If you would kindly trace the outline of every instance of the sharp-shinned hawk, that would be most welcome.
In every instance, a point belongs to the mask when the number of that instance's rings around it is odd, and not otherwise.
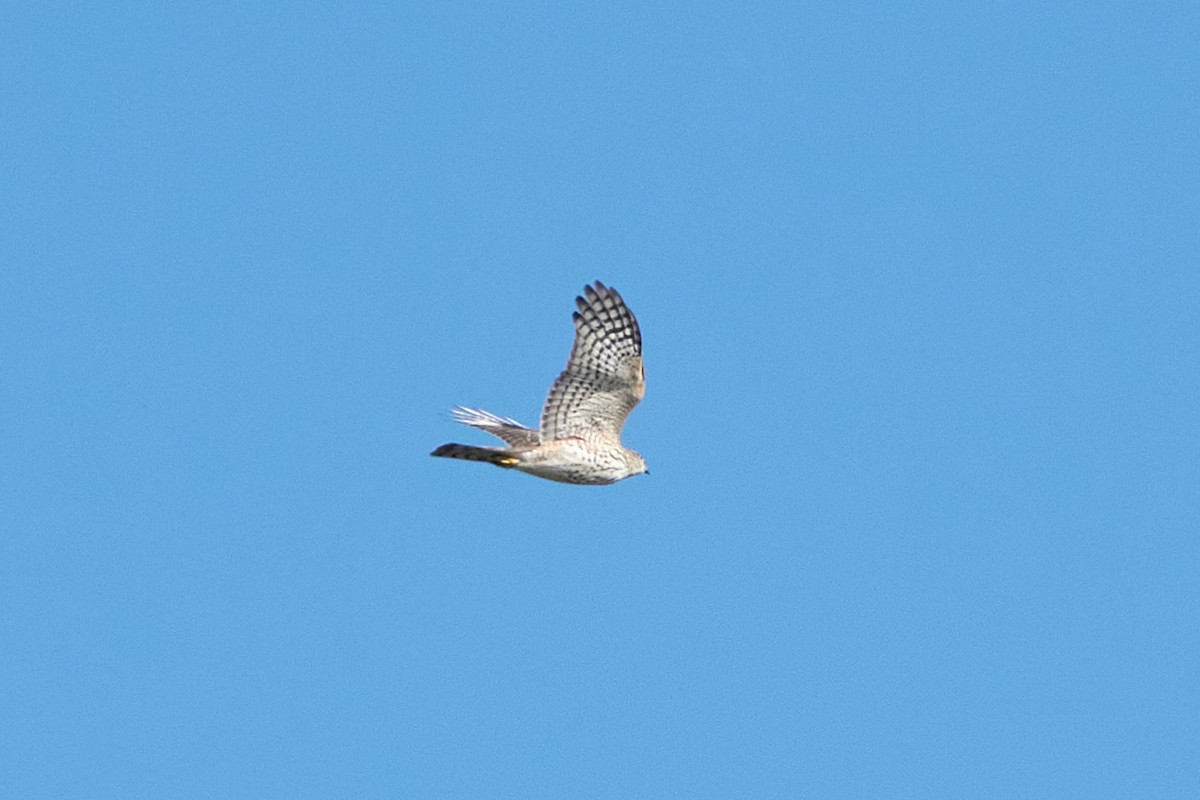
[[[461,406],[452,410],[456,421],[488,432],[503,440],[507,447],[482,447],[459,444],[444,444],[432,452],[433,456],[481,461],[561,482],[577,484],[608,484],[649,471],[641,455],[621,445],[620,433],[627,416],[644,395],[645,383],[641,336],[637,321],[617,291],[597,281],[575,300],[578,309],[574,314],[575,340],[567,365],[552,386],[544,406],[539,430],[527,428],[514,420]]]

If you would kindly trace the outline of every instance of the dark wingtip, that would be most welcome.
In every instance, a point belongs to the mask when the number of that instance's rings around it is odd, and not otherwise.
[[[581,309],[599,300],[609,297],[615,297],[619,299],[621,297],[614,288],[607,286],[600,280],[595,280],[592,284],[585,286],[584,292],[584,296],[576,296],[576,305]]]

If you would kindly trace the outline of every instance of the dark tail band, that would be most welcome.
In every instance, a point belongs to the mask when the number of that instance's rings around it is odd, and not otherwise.
[[[431,456],[486,462],[505,468],[511,468],[520,462],[511,452],[505,449],[474,446],[452,443],[443,445],[432,451]]]

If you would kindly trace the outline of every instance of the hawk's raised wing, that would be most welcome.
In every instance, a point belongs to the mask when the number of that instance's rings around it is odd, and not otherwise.
[[[641,337],[637,321],[618,293],[598,282],[585,288],[585,297],[576,297],[577,312],[573,314],[576,336],[568,363],[551,388],[542,413],[541,432],[544,441],[574,437],[592,440],[606,440],[619,445],[620,431],[629,413],[644,395],[645,387]]]

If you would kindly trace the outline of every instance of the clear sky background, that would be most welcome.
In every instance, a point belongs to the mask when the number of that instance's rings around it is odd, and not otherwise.
[[[598,3],[13,4],[0,24],[0,526],[0,795],[16,798],[527,798],[1194,798],[1200,795],[1200,412],[1200,259],[1200,12],[1193,3]],[[489,442],[446,415],[459,402],[532,422],[570,347],[572,298],[594,278],[618,287],[642,322],[649,387],[624,432],[654,473],[609,487],[573,487],[426,454],[444,441]]]

